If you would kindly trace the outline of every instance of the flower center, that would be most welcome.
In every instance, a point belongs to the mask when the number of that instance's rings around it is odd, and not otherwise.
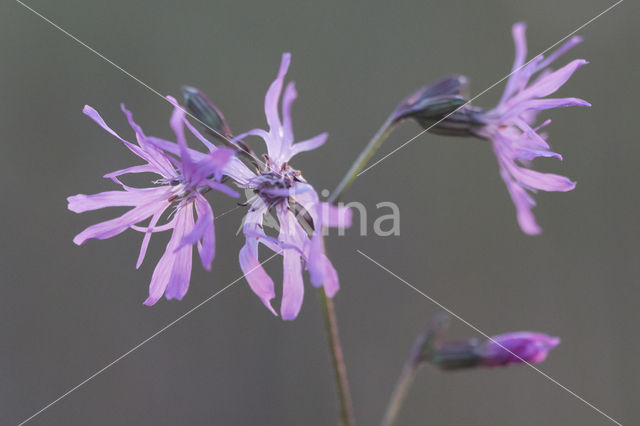
[[[270,207],[290,197],[293,193],[292,189],[294,188],[295,183],[306,183],[300,171],[292,168],[285,162],[278,171],[269,168],[262,171],[254,178],[248,182],[247,187],[251,189],[263,199]]]

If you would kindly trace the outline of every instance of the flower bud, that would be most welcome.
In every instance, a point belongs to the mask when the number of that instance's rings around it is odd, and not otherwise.
[[[239,156],[242,157],[257,168],[259,168],[259,161],[249,146],[243,140],[232,140],[232,133],[222,113],[209,99],[203,92],[196,88],[187,86],[183,86],[182,90],[186,105],[191,114],[203,124],[207,132],[225,145],[238,151]]]
[[[182,86],[183,94],[186,106],[191,113],[202,123],[207,127],[207,131],[218,138],[227,139],[232,137],[230,129],[222,113],[209,99],[203,92],[196,88],[186,86]]]
[[[466,103],[466,99],[463,93],[466,92],[468,81],[466,77],[459,75],[452,75],[432,85],[425,86],[406,98],[399,104],[394,113],[394,121],[399,121],[408,118],[412,118],[425,127],[441,119]]]
[[[496,336],[478,346],[475,351],[480,358],[480,364],[487,366],[500,366],[512,363],[520,363],[524,362],[533,363],[539,363],[545,360],[550,350],[557,346],[560,342],[560,338],[546,335],[541,333],[525,332],[516,332]]]
[[[488,367],[503,366],[514,363],[540,363],[546,359],[548,352],[560,343],[560,339],[540,333],[524,332],[518,332],[499,335],[481,343],[476,338],[464,341],[447,341],[439,343],[433,352],[432,357],[428,361],[439,368],[447,370],[454,370],[482,366]]]
[[[473,134],[471,130],[484,124],[483,111],[468,104],[468,79],[461,75],[452,75],[434,84],[423,87],[402,101],[394,113],[394,121],[412,118],[418,122],[422,127],[434,133],[450,135],[467,136]]]

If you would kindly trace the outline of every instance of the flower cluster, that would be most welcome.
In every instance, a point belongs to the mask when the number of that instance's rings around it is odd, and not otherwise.
[[[258,249],[260,243],[283,257],[283,293],[280,312],[283,319],[294,319],[300,311],[304,293],[303,268],[309,271],[312,285],[322,287],[330,298],[338,291],[339,285],[337,272],[325,254],[322,233],[322,226],[350,226],[350,211],[320,202],[315,190],[289,162],[294,155],[317,148],[327,140],[326,132],[303,142],[294,143],[291,118],[291,106],[296,96],[294,83],[288,83],[283,96],[281,119],[279,111],[279,101],[290,60],[290,54],[284,54],[278,75],[265,96],[265,110],[269,131],[254,129],[227,142],[232,146],[244,146],[243,138],[252,135],[260,136],[268,147],[261,169],[253,171],[235,155],[237,151],[226,147],[218,147],[209,141],[187,120],[185,111],[173,97],[166,97],[175,107],[169,123],[176,137],[176,142],[146,135],[134,121],[130,112],[122,107],[136,138],[136,143],[125,140],[109,127],[93,108],[86,106],[83,112],[119,140],[145,163],[105,175],[123,188],[119,191],[110,191],[92,195],[79,194],[68,198],[69,209],[77,213],[114,206],[129,206],[134,208],[117,218],[91,226],[76,236],[74,242],[80,245],[90,239],[106,239],[131,229],[145,234],[136,267],[142,264],[152,233],[172,229],[172,236],[153,273],[146,305],[154,305],[163,294],[168,299],[181,299],[188,290],[191,272],[193,245],[197,247],[203,267],[209,270],[215,255],[214,213],[204,194],[212,189],[234,197],[239,194],[221,182],[229,177],[237,187],[251,190],[254,195],[247,201],[248,211],[242,224],[246,242],[239,255],[240,265],[252,289],[272,313],[277,314],[270,302],[275,297],[274,284],[259,262]],[[121,176],[130,173],[152,173],[159,176],[150,188],[133,188],[121,182]],[[263,224],[263,216],[274,209],[278,220],[278,236],[267,236]],[[187,145],[185,128],[204,145],[206,152],[191,149]]]

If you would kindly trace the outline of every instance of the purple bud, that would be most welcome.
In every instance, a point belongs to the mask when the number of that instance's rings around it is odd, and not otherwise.
[[[480,364],[487,366],[500,366],[512,363],[520,363],[524,362],[535,363],[539,363],[545,360],[550,350],[557,346],[560,342],[560,338],[546,335],[541,333],[525,332],[516,332],[496,336],[476,347],[475,352],[480,359]]]
[[[480,342],[476,339],[472,339],[460,341],[447,341],[439,342],[432,354],[426,361],[444,370],[456,370],[482,366],[486,367],[503,366],[514,363],[539,363],[545,360],[549,351],[560,343],[560,339],[540,333],[524,332],[516,332],[496,336],[484,342]]]

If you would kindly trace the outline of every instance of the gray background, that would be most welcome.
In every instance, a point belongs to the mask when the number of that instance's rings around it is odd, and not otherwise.
[[[341,275],[342,288],[336,299],[356,412],[360,425],[376,425],[413,338],[439,309],[356,253],[358,247],[489,334],[530,329],[561,336],[564,341],[540,368],[624,424],[638,424],[638,275],[638,190],[637,81],[638,73],[637,4],[627,1],[580,32],[587,40],[561,62],[577,57],[590,60],[558,94],[588,99],[594,107],[553,111],[550,142],[566,159],[536,162],[536,168],[565,174],[579,182],[573,193],[539,193],[535,213],[545,232],[536,238],[522,234],[489,145],[480,141],[425,135],[357,180],[346,199],[362,201],[370,209],[369,231],[379,203],[390,199],[402,207],[401,237],[349,236],[328,239],[328,249]],[[0,325],[0,424],[18,423],[240,275],[236,257],[243,240],[233,235],[241,217],[240,209],[217,222],[218,250],[212,274],[195,264],[189,293],[182,302],[161,301],[151,309],[142,305],[153,269],[168,235],[156,235],[141,271],[134,270],[141,235],[129,232],[110,240],[73,246],[72,237],[86,226],[115,215],[114,209],[78,215],[66,210],[66,196],[116,188],[100,176],[136,162],[133,156],[80,112],[85,103],[91,104],[123,135],[132,136],[118,107],[124,101],[148,133],[169,137],[169,105],[13,1],[0,4],[0,153],[2,214]],[[513,56],[510,26],[517,20],[528,21],[530,54],[541,51],[612,4],[607,1],[360,2],[254,1],[32,1],[33,7],[163,93],[178,95],[180,84],[196,85],[210,94],[237,132],[266,125],[261,102],[284,50],[294,54],[289,77],[296,80],[300,96],[294,108],[295,133],[302,139],[326,130],[331,138],[321,150],[296,158],[295,164],[318,189],[334,187],[357,153],[399,100],[417,87],[454,71],[470,76],[475,94],[509,72]],[[256,425],[333,425],[336,404],[317,295],[309,286],[300,318],[287,324],[270,315],[242,281],[33,420],[32,425]],[[602,416],[528,367],[448,374],[430,369],[422,370],[399,421],[403,425],[608,425]],[[420,130],[410,122],[399,129],[381,150],[385,154]],[[494,105],[502,90],[499,86],[476,101],[481,105]],[[455,337],[475,336],[472,330],[456,322],[450,332]],[[213,196],[217,214],[234,206],[232,201]],[[278,278],[278,261],[267,267]]]

